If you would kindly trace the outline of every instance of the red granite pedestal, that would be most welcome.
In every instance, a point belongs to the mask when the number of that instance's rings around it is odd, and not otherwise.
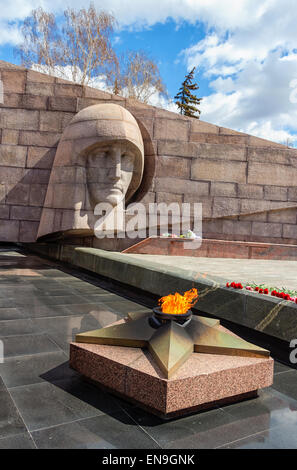
[[[70,346],[70,367],[82,374],[85,378],[115,394],[164,418],[169,418],[178,416],[240,400],[257,396],[258,389],[270,386],[273,381],[273,358],[256,358],[198,353],[193,353],[190,357],[170,379],[166,379],[159,368],[153,361],[148,351],[136,348],[78,343],[72,342]],[[224,327],[218,326],[222,330],[226,331]]]

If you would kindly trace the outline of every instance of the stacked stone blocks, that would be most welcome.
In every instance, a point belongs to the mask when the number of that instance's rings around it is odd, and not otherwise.
[[[1,130],[0,165],[0,241],[35,241],[50,174],[57,145],[66,126],[78,111],[93,104],[115,102],[128,109],[136,118],[143,134],[146,160],[146,189],[139,192],[137,199],[144,202],[203,202],[204,237],[230,240],[259,241],[296,244],[297,230],[296,220],[297,194],[297,151],[286,146],[204,122],[107,93],[19,67],[0,62],[0,73],[4,88],[4,103],[0,104],[0,126]],[[57,198],[63,201],[63,193]]]

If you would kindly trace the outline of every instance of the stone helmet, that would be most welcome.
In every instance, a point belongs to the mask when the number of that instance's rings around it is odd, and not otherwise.
[[[127,141],[133,146],[136,156],[132,179],[126,194],[126,201],[128,201],[136,191],[140,185],[142,179],[144,166],[144,148],[142,136],[138,125],[135,119],[130,112],[118,104],[110,103],[104,104],[96,104],[83,109],[75,115],[65,130],[60,144],[68,144],[72,141],[71,157],[72,161],[70,164],[75,165],[84,166],[85,162],[85,158],[89,151],[96,147],[99,143],[108,141],[112,142]]]

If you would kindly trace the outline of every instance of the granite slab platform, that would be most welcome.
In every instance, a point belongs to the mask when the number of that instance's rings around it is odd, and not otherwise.
[[[70,367],[82,374],[85,378],[115,394],[164,418],[171,418],[245,399],[257,396],[257,390],[270,386],[273,381],[273,358],[257,358],[195,353],[182,365],[172,378],[166,379],[159,368],[153,361],[148,351],[136,348],[90,344],[71,342],[70,347]],[[216,328],[226,331],[221,325]]]

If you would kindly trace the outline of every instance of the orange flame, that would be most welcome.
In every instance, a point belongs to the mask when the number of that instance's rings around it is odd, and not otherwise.
[[[187,312],[190,308],[194,306],[198,299],[198,293],[197,289],[193,288],[185,292],[183,296],[178,293],[168,295],[163,297],[159,299],[158,303],[161,305],[161,309],[163,313],[172,314],[183,314]]]

